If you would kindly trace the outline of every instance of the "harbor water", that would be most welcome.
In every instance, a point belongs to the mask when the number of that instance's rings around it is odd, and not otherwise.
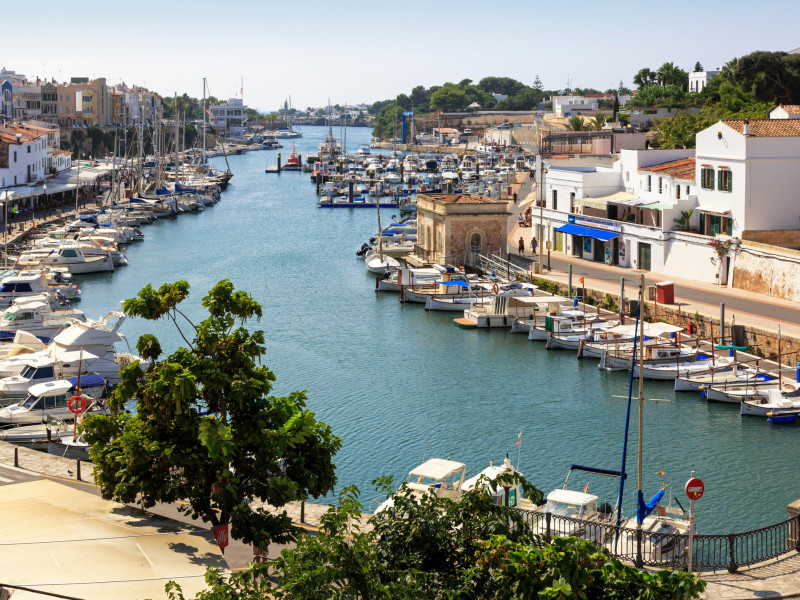
[[[259,151],[228,157],[234,176],[220,203],[201,213],[160,220],[145,229],[145,241],[127,247],[130,264],[112,273],[77,277],[84,294],[78,306],[94,319],[119,305],[117,301],[134,296],[144,285],[186,279],[193,288],[185,310],[191,318],[202,319],[201,298],[214,283],[227,277],[263,305],[265,317],[252,327],[265,330],[267,344],[266,364],[276,373],[275,395],[307,389],[309,407],[344,440],[337,459],[338,489],[356,483],[367,509],[374,494],[371,481],[381,475],[393,475],[398,482],[425,458],[448,458],[466,463],[468,477],[508,455],[530,481],[546,492],[562,485],[571,463],[619,470],[622,454],[628,373],[599,371],[596,361],[580,361],[570,352],[544,350],[544,345],[504,330],[463,330],[453,326],[453,313],[427,312],[418,304],[402,305],[394,293],[376,293],[374,279],[354,252],[378,229],[375,209],[319,209],[308,173],[264,174],[265,166],[275,164],[276,151]],[[706,493],[696,504],[698,532],[725,533],[763,526],[786,518],[786,504],[800,498],[792,483],[800,478],[800,463],[795,462],[797,427],[768,425],[763,418],[740,418],[738,406],[709,404],[695,394],[672,392],[672,383],[645,382],[643,490],[647,499],[665,482],[688,510],[683,486],[693,470],[704,480]],[[170,323],[131,319],[122,327],[132,349],[141,333],[155,332],[165,348],[174,349],[182,341]],[[617,495],[618,480],[575,472],[570,481],[571,489],[587,489],[613,505]],[[627,516],[633,516],[636,485],[637,412],[633,404],[624,507]],[[323,128],[305,127],[295,146],[304,158],[324,134]],[[371,129],[348,129],[347,144],[350,151],[370,141]],[[282,140],[284,162],[293,140]],[[381,210],[382,223],[388,223],[392,210]],[[225,168],[223,157],[211,162]]]

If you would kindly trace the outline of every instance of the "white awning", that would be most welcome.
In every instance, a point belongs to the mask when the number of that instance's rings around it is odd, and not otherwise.
[[[730,215],[730,210],[728,209],[719,208],[706,205],[701,205],[696,208],[696,210],[709,214],[712,214],[722,216],[726,216]]]
[[[645,322],[644,325],[644,331],[646,336],[651,337],[675,332],[682,331],[681,327],[662,322],[650,323]],[[619,325],[605,330],[606,333],[611,333],[622,336],[632,337],[637,333],[636,324],[629,324],[627,325]]]
[[[611,202],[619,204],[630,204],[640,200],[637,195],[621,191],[606,196],[594,197],[577,198],[572,202],[577,206],[586,206],[592,208],[605,209],[608,203]]]
[[[448,479],[457,473],[465,471],[466,467],[464,463],[442,459],[430,459],[410,472],[410,476],[424,477],[436,480],[444,480]]]

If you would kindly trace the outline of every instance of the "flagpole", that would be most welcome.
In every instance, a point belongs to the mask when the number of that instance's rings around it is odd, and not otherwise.
[[[520,458],[521,450],[521,446],[522,432],[521,430],[518,439],[518,456],[517,467],[517,471],[519,471]]]

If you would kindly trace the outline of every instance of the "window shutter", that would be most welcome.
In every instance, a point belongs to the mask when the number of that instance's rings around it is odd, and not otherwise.
[[[723,191],[722,174],[722,170],[719,170],[717,174],[717,189],[721,191],[722,189]]]
[[[727,191],[730,192],[732,191],[732,171],[728,171],[727,182]]]

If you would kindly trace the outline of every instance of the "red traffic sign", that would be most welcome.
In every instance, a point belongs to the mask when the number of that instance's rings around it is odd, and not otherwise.
[[[703,495],[704,491],[704,485],[702,481],[698,478],[692,478],[687,481],[685,488],[685,492],[687,496],[691,500],[696,500],[700,499]]]
[[[211,528],[212,532],[219,547],[222,551],[227,546],[229,542],[228,533],[228,524],[226,524]]]

